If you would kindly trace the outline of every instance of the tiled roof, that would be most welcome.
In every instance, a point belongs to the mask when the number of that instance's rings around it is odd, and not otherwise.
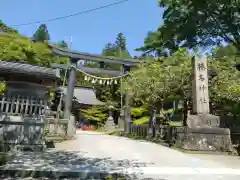
[[[78,102],[78,103],[88,105],[103,105],[104,103],[100,101],[96,98],[96,95],[93,89],[92,88],[80,87],[75,87],[74,90],[74,96]],[[66,95],[67,91],[67,87],[62,87],[64,88],[60,88],[62,89],[64,94]]]
[[[60,77],[59,74],[58,70],[55,69],[38,66],[28,64],[13,62],[4,61],[0,61],[0,72],[7,72],[14,73],[27,74],[32,75],[43,76],[51,78],[56,79]]]

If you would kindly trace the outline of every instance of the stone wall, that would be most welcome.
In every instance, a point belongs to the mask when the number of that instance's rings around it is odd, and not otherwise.
[[[25,117],[21,116],[9,116],[2,114],[0,116],[0,122],[1,126],[0,131],[0,140],[3,144],[4,148],[5,151],[20,146],[20,148],[24,148],[26,147],[31,149],[32,148],[34,149],[43,148],[44,144],[44,122],[42,118]]]
[[[51,136],[58,136],[63,137],[74,138],[74,137],[76,133],[76,123],[75,118],[74,116],[70,116],[70,120],[66,119],[62,119],[56,120],[58,119],[51,117],[53,118],[47,118],[45,122],[45,127],[48,131],[48,135]]]

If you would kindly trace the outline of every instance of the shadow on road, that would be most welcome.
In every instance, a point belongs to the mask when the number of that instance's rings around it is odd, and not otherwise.
[[[126,169],[129,168],[145,167],[150,164],[126,160],[122,160],[114,161],[109,158],[92,158],[84,156],[84,152],[55,151],[49,151],[41,153],[31,152],[19,153],[15,154],[9,162],[5,166],[1,167],[1,173],[2,177],[8,175],[8,176],[35,177],[33,178],[42,177],[47,177],[53,179],[60,179],[65,178],[70,179],[74,178],[87,179],[141,179],[143,178],[139,178],[144,174],[140,171],[132,174],[127,174]]]

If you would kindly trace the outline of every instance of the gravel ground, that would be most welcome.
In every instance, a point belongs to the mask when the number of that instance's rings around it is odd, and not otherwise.
[[[54,150],[43,153],[26,153],[16,155],[15,159],[4,168],[8,169],[15,168],[25,169],[40,170],[45,171],[50,170],[58,172],[86,172],[90,173],[107,172],[117,172],[123,174],[131,174],[131,177],[126,177],[123,179],[139,179],[172,180],[226,180],[240,180],[240,162],[238,157],[214,155],[204,155],[188,154],[149,142],[138,140],[133,140],[122,137],[112,136],[106,135],[102,133],[93,132],[79,131],[75,140],[66,141],[56,144],[56,148]],[[80,179],[78,178],[69,178],[66,179]],[[87,178],[90,179],[99,179],[97,178]]]

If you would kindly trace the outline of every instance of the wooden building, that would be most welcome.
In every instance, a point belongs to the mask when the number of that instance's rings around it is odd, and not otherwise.
[[[1,80],[5,82],[5,88],[0,97],[0,140],[3,144],[5,150],[13,147],[20,146],[23,148],[38,149],[38,148],[42,149],[44,146],[44,131],[45,115],[45,111],[50,100],[50,88],[56,86],[57,82],[60,78],[58,71],[50,68],[43,67],[26,64],[22,63],[12,62],[0,61],[0,76]]]

